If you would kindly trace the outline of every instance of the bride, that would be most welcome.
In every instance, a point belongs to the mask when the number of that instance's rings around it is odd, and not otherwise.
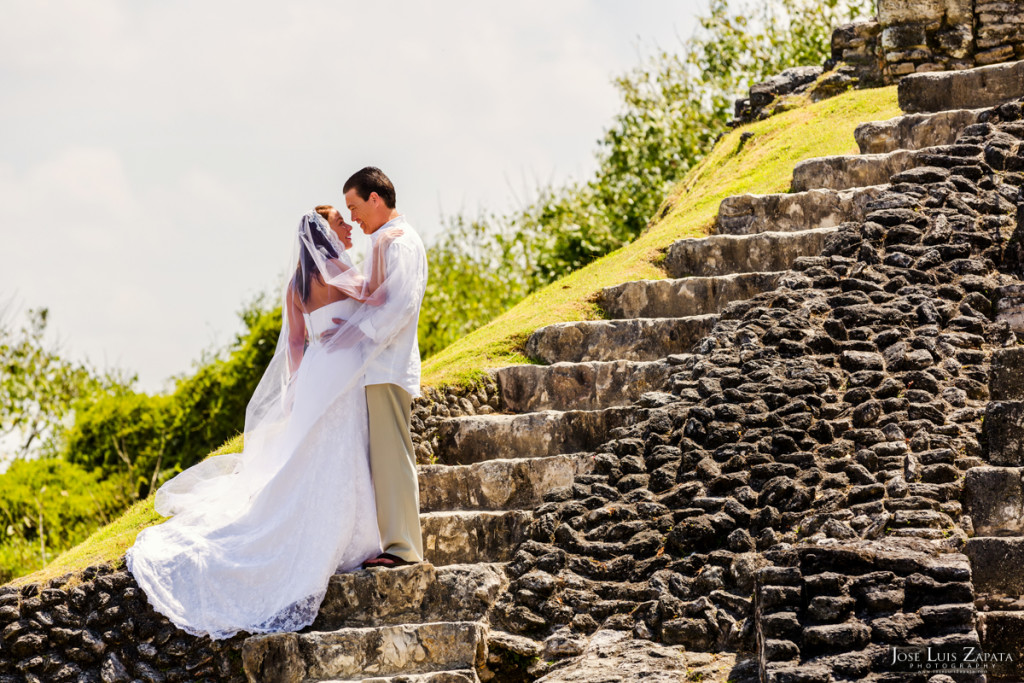
[[[243,453],[212,456],[167,481],[155,494],[155,510],[172,519],[142,531],[126,554],[127,566],[155,609],[186,632],[221,640],[241,631],[259,633],[300,630],[314,621],[332,573],[357,569],[363,561],[381,553],[368,457],[366,404],[362,384],[364,370],[380,347],[359,334],[359,324],[387,298],[388,279],[382,268],[373,268],[373,281],[366,281],[348,257],[351,229],[332,207],[324,206],[301,217],[296,241],[295,272],[285,290],[281,336],[274,356],[247,406]],[[402,233],[396,229],[381,239],[393,239]]]

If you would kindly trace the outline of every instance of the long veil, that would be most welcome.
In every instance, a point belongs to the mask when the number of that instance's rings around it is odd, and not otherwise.
[[[294,272],[282,291],[282,326],[275,352],[246,407],[243,453],[214,456],[181,473],[158,490],[155,499],[156,510],[163,515],[188,513],[193,496],[206,496],[199,481],[227,474],[239,475],[236,485],[252,491],[276,472],[281,462],[274,442],[289,428],[299,428],[293,422],[295,380],[302,363],[296,360],[311,344],[320,343],[335,357],[337,383],[325,402],[300,416],[303,423],[314,423],[332,404],[350,391],[362,388],[365,371],[402,328],[402,322],[416,313],[418,298],[400,290],[405,283],[384,269],[383,259],[378,256],[372,281],[365,279],[325,220],[313,210],[301,217],[292,249]],[[291,309],[305,316],[312,312],[295,294],[296,283],[308,279],[317,280],[360,305],[336,326],[328,339],[317,340],[295,335],[298,319],[288,314]],[[395,233],[379,238],[387,242],[366,258],[383,254],[390,239],[401,234]],[[224,513],[231,513],[230,507],[225,500]],[[367,328],[377,339],[366,336]]]
[[[187,631],[222,639],[238,631],[259,632],[300,629],[313,621],[331,573],[355,568],[379,548],[366,448],[366,422],[363,392],[365,371],[416,313],[426,273],[386,272],[383,255],[402,232],[393,230],[377,237],[371,279],[365,279],[325,220],[314,211],[302,216],[292,246],[291,275],[282,293],[282,328],[274,354],[247,406],[242,453],[210,456],[166,482],[155,494],[156,511],[173,519],[142,531],[128,554],[128,565],[156,609]]]

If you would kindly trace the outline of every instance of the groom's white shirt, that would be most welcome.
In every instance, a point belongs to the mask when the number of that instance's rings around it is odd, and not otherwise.
[[[414,398],[420,395],[420,357],[417,339],[418,316],[427,281],[427,265],[424,246],[420,237],[402,215],[385,224],[371,234],[371,255],[366,260],[365,277],[369,280],[372,276],[375,248],[380,237],[388,228],[400,228],[404,233],[392,242],[385,255],[387,292],[387,300],[358,325],[361,331],[376,344],[387,344],[367,366],[365,384],[394,384],[403,388]]]

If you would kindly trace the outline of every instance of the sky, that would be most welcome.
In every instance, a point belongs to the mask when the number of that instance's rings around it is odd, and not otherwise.
[[[398,207],[429,243],[438,236],[443,215],[515,210],[532,200],[536,186],[587,178],[593,171],[597,142],[620,108],[613,80],[659,49],[674,50],[693,30],[704,0],[518,0],[514,2],[352,2],[345,0],[235,1],[0,0],[0,309],[10,319],[29,308],[49,307],[52,337],[69,357],[137,374],[143,391],[167,389],[169,378],[189,371],[202,352],[225,346],[242,328],[236,312],[260,293],[281,290],[299,217],[318,203],[344,204],[340,187],[351,173],[368,164],[383,168],[397,187]],[[357,231],[357,249],[368,240]]]

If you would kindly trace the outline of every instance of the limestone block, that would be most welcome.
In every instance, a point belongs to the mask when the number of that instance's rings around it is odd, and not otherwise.
[[[769,231],[780,232],[798,231],[837,226],[846,221],[857,221],[863,219],[866,204],[883,192],[885,186],[874,186],[838,191],[827,189],[813,189],[805,192],[762,195],[745,194],[728,197],[721,202],[716,220],[716,232],[725,235],[747,235]]]
[[[970,561],[975,592],[993,595],[1016,597],[1024,595],[1024,574],[1021,570],[1024,565],[1024,537],[974,537],[967,540],[963,551]]]
[[[997,288],[995,293],[997,321],[1005,321],[1015,333],[1024,333],[1024,285],[1008,285]]]
[[[692,346],[709,333],[718,319],[718,315],[707,315],[676,318],[644,318],[625,320],[602,320],[559,323],[539,328],[528,339],[525,350],[527,356],[548,363],[622,359],[637,360],[653,360],[688,351]]]
[[[1014,401],[993,402],[988,403],[984,420],[984,424],[989,450],[989,463],[995,465],[1018,466],[1024,465],[1024,415],[1024,402]]]
[[[401,674],[421,674],[436,671],[474,669],[486,661],[486,628],[476,622],[447,622],[374,628],[351,628],[328,632],[274,634],[250,637],[243,645],[243,662],[250,681],[293,682],[329,679],[356,680]]]
[[[722,683],[731,680],[730,676],[737,664],[736,653],[690,652],[680,646],[666,646],[635,638],[624,631],[600,630],[594,633],[582,654],[571,664],[563,666],[539,679],[536,683],[593,683],[597,681],[643,681],[647,683],[675,683],[686,680]]]
[[[978,629],[982,651],[993,656],[986,664],[986,673],[990,680],[1020,680],[1024,679],[1024,612],[997,612],[985,613],[978,613]]]
[[[631,404],[645,392],[659,390],[668,378],[669,367],[666,363],[655,361],[644,362],[617,360],[579,363],[558,363],[549,366],[533,365],[520,365],[501,368],[495,372],[504,407],[511,412],[530,412],[544,410],[591,410]]]
[[[300,683],[305,679],[306,669],[299,650],[298,635],[293,632],[250,637],[243,643],[242,652],[243,668],[250,683],[256,683],[262,681],[275,681],[275,683]]]
[[[898,87],[899,106],[907,113],[930,112],[959,109],[991,107],[1024,96],[1024,62],[1011,62],[966,70],[912,75],[901,80]]]
[[[983,109],[967,109],[925,114],[910,114],[879,122],[870,122],[859,125],[854,134],[861,154],[878,154],[890,152],[899,149],[916,150],[929,147],[953,144],[962,130],[976,122]]]
[[[732,301],[744,300],[763,292],[775,289],[782,276],[783,272],[747,273],[715,277],[633,281],[603,289],[598,301],[609,318],[676,317],[717,313]]]
[[[435,453],[442,464],[467,464],[502,458],[520,458],[541,457],[592,450],[609,439],[609,430],[634,424],[643,418],[644,411],[631,408],[611,408],[599,411],[547,411],[517,415],[489,415],[447,419],[438,424],[438,442]]]
[[[576,476],[593,470],[593,457],[583,454],[536,458],[486,461],[467,466],[439,465],[419,466],[420,507],[423,512],[447,510],[490,510],[531,509],[543,503],[546,494],[571,487]]]
[[[444,620],[472,621],[482,619],[508,581],[500,564],[466,564],[437,567],[427,562],[393,569],[372,569],[332,576],[316,620],[310,628],[320,631],[334,630],[340,628],[434,622]]]
[[[975,536],[1003,536],[1011,534],[1024,534],[1024,470],[1016,467],[976,467],[968,470],[965,475],[962,501],[964,505],[964,512],[971,517]]]
[[[421,529],[426,560],[435,565],[445,565],[484,562],[506,562],[510,560],[516,548],[526,537],[527,528],[532,520],[532,513],[528,511],[514,510],[505,512],[475,511],[434,512],[421,515]]]
[[[362,678],[360,683],[481,683],[475,670],[459,670],[439,671],[421,674],[408,675],[402,674],[394,676]],[[337,683],[335,682],[322,682],[326,683]]]
[[[792,191],[797,192],[818,188],[838,190],[887,184],[891,176],[917,166],[913,151],[897,150],[886,154],[846,155],[815,158],[802,161],[793,168]]]
[[[975,59],[976,63],[980,65],[986,65],[1004,62],[1010,60],[1014,57],[1015,53],[1013,46],[1009,45],[1003,45],[992,49],[983,51],[976,54]]]
[[[991,401],[1009,401],[1024,400],[1024,347],[1019,346],[992,351],[989,385]]]
[[[789,269],[798,256],[819,256],[827,237],[836,231],[835,226],[795,232],[764,232],[753,235],[719,235],[703,238],[679,239],[669,247],[664,266],[670,277],[709,277],[734,273],[765,272]]]
[[[878,5],[878,21],[884,26],[889,26],[895,24],[917,22],[935,25],[945,22],[951,25],[962,24],[973,24],[974,0],[879,0]]]

